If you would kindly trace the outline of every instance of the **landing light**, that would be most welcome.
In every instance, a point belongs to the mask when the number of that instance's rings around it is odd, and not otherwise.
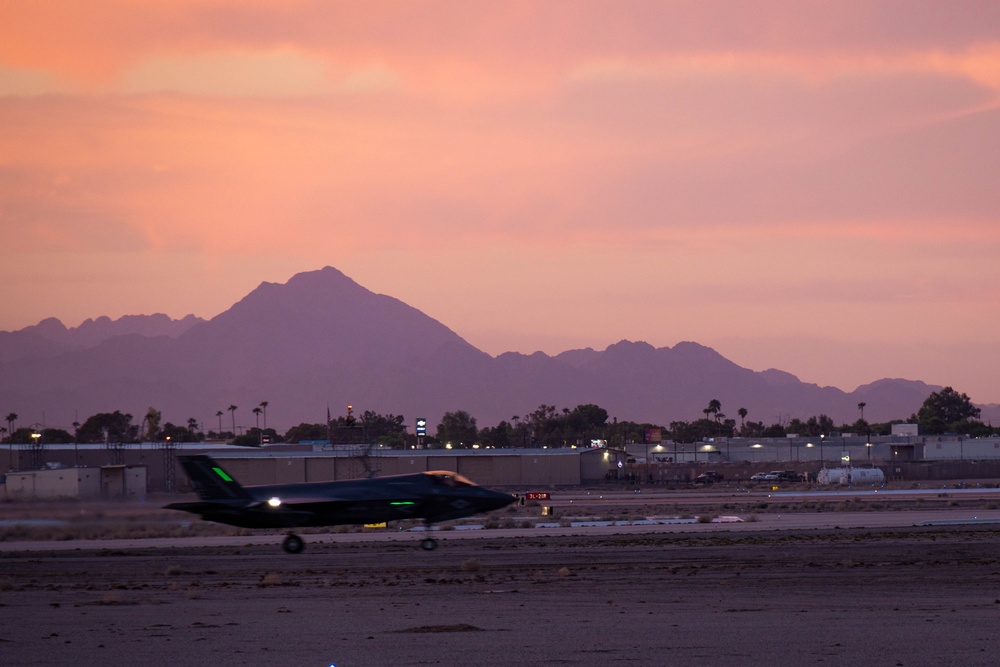
[[[281,501],[280,498],[276,497],[271,497],[267,502],[270,507],[277,507],[281,505]]]

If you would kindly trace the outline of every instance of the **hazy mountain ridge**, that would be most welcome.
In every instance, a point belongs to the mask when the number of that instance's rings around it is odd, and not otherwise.
[[[709,400],[718,399],[726,416],[738,420],[737,409],[747,407],[749,420],[771,423],[826,413],[837,422],[853,422],[858,416],[857,403],[866,402],[865,417],[873,422],[910,416],[936,387],[912,380],[880,380],[848,392],[799,381],[794,375],[774,369],[758,372],[738,366],[712,349],[691,341],[660,349],[643,342],[620,341],[600,351],[587,348],[554,355],[506,353],[495,358],[479,350],[444,325],[395,298],[371,292],[332,267],[296,275],[285,284],[263,283],[226,311],[207,321],[192,316],[174,321],[163,315],[91,320],[72,331],[53,319],[14,333],[0,332],[0,409],[18,413],[21,419],[63,426],[94,413],[119,409],[140,417],[150,405],[162,411],[165,420],[180,424],[193,417],[207,429],[219,428],[218,411],[224,411],[222,427],[232,428],[228,405],[238,405],[237,426],[254,426],[251,409],[266,399],[270,425],[285,428],[300,422],[322,422],[328,408],[336,416],[350,403],[357,409],[404,415],[410,423],[419,415],[436,424],[445,411],[466,410],[483,426],[526,415],[543,403],[562,408],[590,402],[605,407],[613,418],[665,424],[701,418]]]
[[[191,314],[177,321],[160,312],[150,315],[127,315],[114,320],[106,316],[84,320],[78,327],[68,328],[59,320],[53,317],[47,318],[35,325],[29,326],[14,332],[0,332],[0,348],[0,355],[10,356],[7,346],[15,347],[17,339],[32,340],[41,339],[58,346],[50,349],[81,348],[93,347],[110,338],[118,336],[137,334],[146,337],[166,336],[172,338],[178,337],[197,324],[205,321]]]

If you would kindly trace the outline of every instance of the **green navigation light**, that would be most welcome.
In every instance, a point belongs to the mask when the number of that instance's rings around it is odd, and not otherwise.
[[[393,501],[389,504],[396,506],[401,505],[414,505],[415,503],[416,502],[408,501]]]
[[[217,467],[213,467],[213,471],[225,481],[228,482],[232,482],[234,481],[225,471]]]

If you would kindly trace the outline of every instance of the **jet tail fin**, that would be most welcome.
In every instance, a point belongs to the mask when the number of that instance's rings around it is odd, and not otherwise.
[[[194,455],[192,456],[179,456],[178,459],[201,500],[232,500],[251,499],[250,494],[215,461],[207,455]]]

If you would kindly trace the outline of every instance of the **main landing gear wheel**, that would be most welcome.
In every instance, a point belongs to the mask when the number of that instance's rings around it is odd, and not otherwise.
[[[426,551],[431,551],[437,548],[437,542],[434,538],[427,537],[422,540],[420,544],[421,548]]]
[[[282,544],[283,549],[290,554],[297,554],[302,552],[304,548],[304,541],[298,536],[294,534],[289,534],[284,540]]]

